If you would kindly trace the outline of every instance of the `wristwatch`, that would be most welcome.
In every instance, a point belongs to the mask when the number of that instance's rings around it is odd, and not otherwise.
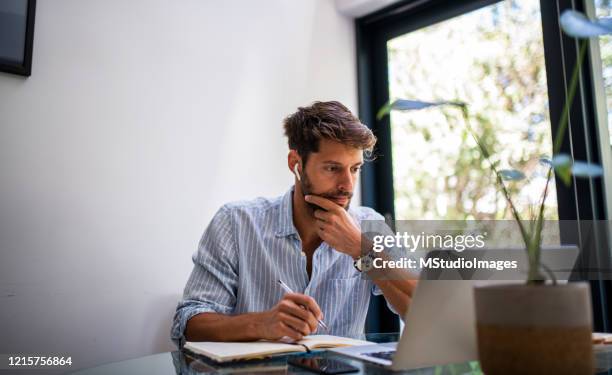
[[[366,272],[373,268],[373,262],[375,258],[377,258],[376,252],[375,252],[371,249],[369,252],[355,260],[354,263],[354,267],[360,272]]]

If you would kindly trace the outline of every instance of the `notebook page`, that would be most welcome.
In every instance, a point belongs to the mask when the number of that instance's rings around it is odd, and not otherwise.
[[[329,335],[310,335],[305,337],[297,343],[307,346],[309,349],[324,348],[328,348],[346,346],[352,346],[365,345],[376,344],[372,342],[344,337]]]
[[[201,354],[220,362],[229,360],[265,356],[271,354],[287,352],[302,352],[306,349],[299,345],[295,345],[280,343],[258,341],[260,342],[186,342],[185,348],[199,354]]]

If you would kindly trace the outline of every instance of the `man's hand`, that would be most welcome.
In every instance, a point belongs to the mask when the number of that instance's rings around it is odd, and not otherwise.
[[[322,208],[319,210],[315,210],[314,215],[317,220],[317,232],[320,238],[335,249],[348,255],[355,259],[361,255],[361,232],[354,220],[344,208],[332,201],[319,196],[311,195],[306,195],[305,200]]]
[[[305,336],[315,332],[317,329],[318,319],[322,319],[322,313],[320,307],[312,297],[297,293],[287,293],[283,297],[272,309],[261,313],[260,318],[257,323],[260,338],[271,340],[277,340],[285,336],[295,340],[300,340]]]

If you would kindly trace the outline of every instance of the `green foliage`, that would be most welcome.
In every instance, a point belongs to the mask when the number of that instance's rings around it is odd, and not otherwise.
[[[516,2],[515,8],[507,1],[395,39],[388,42],[390,97],[429,99],[419,112],[414,100],[409,113],[391,111],[391,125],[393,148],[393,168],[396,204],[396,219],[437,219],[464,220],[511,219],[512,215],[495,186],[495,178],[488,171],[488,165],[463,123],[469,109],[460,102],[436,102],[436,98],[459,98],[470,104],[468,118],[493,163],[501,170],[521,170],[526,179],[509,181],[508,191],[518,198],[517,209],[525,214],[539,197],[528,192],[542,190],[546,170],[538,161],[543,154],[552,154],[552,143],[547,106],[548,102],[538,2],[525,0]],[[546,218],[557,218],[556,201],[554,193],[547,205]],[[392,110],[394,103],[390,103],[378,113],[383,116]]]
[[[502,162],[510,163],[504,155],[505,148],[501,148],[500,123],[491,119],[496,113],[512,120],[527,109],[531,101],[545,97],[545,89],[535,81],[542,70],[534,66],[531,55],[520,59],[511,53],[508,60],[486,59],[468,64],[479,66],[486,76],[479,77],[484,81],[497,82],[501,90],[495,90],[496,85],[491,85],[488,91],[483,89],[485,99],[475,103],[475,107],[483,107],[476,116],[471,116],[467,105],[459,102],[437,101],[426,102],[402,99],[392,101],[378,112],[381,117],[394,110],[411,111],[434,107],[452,107],[460,113],[465,131],[457,133],[457,127],[448,126],[448,130],[460,138],[459,153],[455,166],[457,180],[466,179],[463,185],[458,184],[451,189],[459,193],[456,203],[458,207],[464,200],[463,192],[468,191],[468,198],[473,201],[483,199],[478,195],[479,189],[498,188],[509,210],[503,212],[509,215],[517,222],[528,256],[529,266],[528,283],[543,283],[546,279],[540,271],[545,271],[556,284],[555,276],[540,260],[543,223],[546,215],[547,199],[551,192],[550,186],[554,171],[568,185],[573,177],[597,177],[603,173],[600,166],[585,162],[572,162],[571,157],[559,153],[568,124],[569,110],[574,99],[579,74],[586,52],[587,40],[581,40],[578,59],[571,78],[566,101],[552,147],[553,160],[549,160],[533,153],[542,151],[542,143],[536,149],[526,147],[530,142],[514,145],[524,152],[518,154],[519,166],[525,170],[530,166],[546,165],[545,182],[541,198],[536,202],[537,210],[533,209],[534,204],[528,205],[527,214],[521,211],[516,202],[516,181],[530,181],[524,172],[516,168],[499,168]],[[566,11],[561,17],[561,25],[572,29],[572,35],[579,35],[583,31],[589,35],[607,30],[608,25],[598,20],[591,22],[583,15],[573,11]],[[509,48],[517,45],[516,40],[507,33],[494,34],[488,30],[480,34],[481,42],[490,40]],[[485,176],[487,168],[492,172],[494,183],[489,182],[474,189],[469,186],[475,175]],[[435,128],[428,124],[421,127],[421,137],[425,143],[431,143]],[[533,43],[524,42],[515,53],[534,53]],[[420,192],[427,192],[425,180],[417,180],[415,184]],[[513,19],[517,13],[507,12],[513,26],[520,24],[520,19]],[[538,125],[544,116],[530,118],[528,124]],[[466,130],[477,147],[465,147],[468,140]],[[453,120],[453,115],[442,110],[445,120]],[[495,92],[497,96],[488,98],[486,93]],[[527,140],[533,141],[533,133],[528,133]],[[547,138],[541,136],[534,139],[543,142]],[[418,127],[415,122],[410,122],[413,130]],[[535,43],[541,49],[541,39]],[[508,89],[513,86],[522,90]],[[526,60],[532,64],[523,64]],[[455,87],[455,93],[460,89]]]

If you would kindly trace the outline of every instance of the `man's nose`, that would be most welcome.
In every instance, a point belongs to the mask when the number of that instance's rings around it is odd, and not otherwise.
[[[352,192],[354,183],[354,177],[349,168],[342,173],[342,174],[338,183],[338,190],[340,190],[344,192]]]

